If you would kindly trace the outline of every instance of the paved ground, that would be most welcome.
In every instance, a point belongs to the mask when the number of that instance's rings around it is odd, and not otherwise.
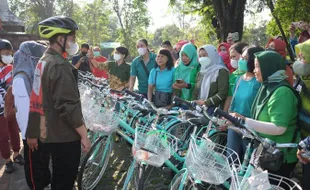
[[[5,160],[1,158],[0,159],[0,190],[29,190],[29,189],[26,184],[24,173],[24,167],[17,164],[15,166],[15,170],[12,174],[8,174],[4,173],[5,167]],[[20,151],[23,152],[23,149]]]

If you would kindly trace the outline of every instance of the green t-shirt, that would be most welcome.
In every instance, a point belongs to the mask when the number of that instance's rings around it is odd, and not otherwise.
[[[292,90],[287,87],[283,86],[275,90],[268,101],[264,106],[258,117],[259,121],[271,122],[278,126],[285,127],[288,129],[281,135],[272,135],[260,134],[261,136],[272,140],[277,143],[291,143],[296,126],[297,116],[298,111],[297,108],[298,100]],[[287,161],[287,163],[292,163],[297,161],[296,152],[298,150],[294,149],[290,150],[288,153],[286,148],[281,150],[284,152],[284,162]],[[299,142],[299,133],[297,138],[295,142]]]
[[[233,93],[236,82],[236,79],[240,76],[244,74],[246,72],[237,70],[235,71],[234,72],[230,74],[229,78],[229,82],[228,97],[230,96],[233,96]]]

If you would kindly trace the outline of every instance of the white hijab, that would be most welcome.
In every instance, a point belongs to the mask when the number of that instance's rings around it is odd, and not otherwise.
[[[226,69],[228,72],[228,70],[222,62],[223,62],[217,51],[217,49],[212,45],[208,45],[210,44],[200,47],[198,51],[202,49],[203,49],[208,53],[208,57],[211,61],[211,64],[207,65],[209,66],[201,67],[201,68],[200,72],[202,76],[202,79],[200,92],[199,99],[205,100],[207,99],[209,95],[210,87],[211,83],[216,82],[217,79],[219,74],[219,70],[222,69]]]

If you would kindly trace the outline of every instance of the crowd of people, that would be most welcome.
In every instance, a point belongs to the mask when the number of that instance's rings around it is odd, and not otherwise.
[[[244,120],[248,127],[253,129],[261,135],[278,143],[298,142],[310,135],[310,95],[308,89],[310,85],[310,24],[304,24],[304,30],[298,40],[295,35],[295,26],[291,27],[290,44],[296,55],[296,61],[292,63],[286,59],[286,43],[278,37],[269,40],[265,47],[250,45],[244,42],[235,42],[237,33],[229,34],[226,41],[216,46],[209,44],[197,48],[193,41],[181,40],[173,48],[169,41],[165,41],[157,54],[151,52],[146,38],[138,40],[136,46],[139,55],[129,65],[125,60],[129,53],[126,47],[116,47],[112,61],[100,55],[100,47],[91,47],[87,44],[82,44],[78,55],[78,45],[75,41],[75,33],[79,28],[71,18],[55,16],[47,19],[39,23],[39,31],[42,38],[48,39],[48,41],[27,41],[22,43],[18,51],[13,54],[11,42],[0,38],[0,148],[2,157],[6,160],[5,172],[10,173],[14,172],[14,163],[24,165],[27,183],[31,189],[43,190],[49,183],[53,189],[72,189],[78,168],[82,145],[84,151],[88,151],[90,147],[86,128],[84,124],[78,88],[78,70],[92,72],[95,76],[109,79],[110,88],[119,91],[126,89],[133,91],[137,79],[138,83],[138,92],[159,107],[173,107],[172,97],[177,96],[207,107],[208,114],[212,114],[215,108],[220,107],[234,116]],[[303,162],[303,189],[310,189],[309,177],[310,173],[310,159],[303,157],[302,151],[284,149],[284,162],[279,170],[269,172],[290,178],[298,159]],[[237,152],[242,159],[247,141],[238,134],[225,126],[220,126],[221,131],[228,131],[227,146]],[[24,158],[20,155],[19,130],[24,141]],[[52,175],[49,170],[50,157],[52,161]],[[11,143],[14,154],[11,157],[9,143]],[[71,64],[67,59],[68,55],[73,56]],[[188,108],[182,104],[183,110]]]

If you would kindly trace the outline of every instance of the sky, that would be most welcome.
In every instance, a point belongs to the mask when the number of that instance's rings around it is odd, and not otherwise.
[[[171,9],[169,7],[169,0],[147,0],[147,5],[151,19],[151,23],[149,29],[152,33],[153,32],[158,28],[168,25],[176,23],[176,17],[171,13]],[[260,13],[258,13],[254,15],[245,15],[245,26],[247,26],[251,24],[257,24],[261,22],[262,21],[269,21],[271,18],[269,9],[265,9]],[[76,0],[74,1],[81,2],[86,2],[85,0]],[[92,2],[94,0],[87,0],[87,2]]]

